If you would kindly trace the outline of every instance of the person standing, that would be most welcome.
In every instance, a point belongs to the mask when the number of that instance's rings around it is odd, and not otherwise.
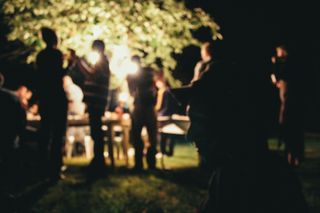
[[[272,61],[274,66],[274,72],[272,75],[272,80],[278,89],[279,91],[280,108],[279,113],[279,128],[280,130],[279,141],[285,143],[285,150],[287,158],[289,164],[293,166],[298,166],[303,159],[304,155],[304,148],[303,123],[303,119],[301,103],[302,101],[300,91],[301,89],[296,70],[297,70],[299,66],[299,62],[300,58],[293,60],[294,54],[289,55],[287,50],[285,46],[281,45],[276,47],[276,55],[272,57]]]
[[[283,124],[285,107],[286,103],[287,93],[288,71],[288,53],[284,46],[279,46],[277,47],[276,48],[276,55],[271,58],[272,62],[274,66],[274,71],[271,76],[272,81],[278,89],[279,91],[280,108],[279,113],[279,119],[278,121],[281,126]]]
[[[196,65],[194,69],[194,75],[192,81],[191,79],[191,83],[198,80],[202,77],[203,73],[208,71],[212,65],[213,64],[213,60],[212,56],[213,52],[213,43],[211,42],[205,42],[201,47],[201,59]]]
[[[46,43],[46,48],[39,53],[36,58],[37,74],[38,77],[37,82],[38,83],[37,88],[39,99],[39,110],[41,118],[40,141],[39,147],[42,160],[50,178],[57,180],[62,177],[61,176],[60,172],[62,164],[62,149],[65,138],[67,119],[67,99],[63,87],[63,78],[65,74],[65,70],[63,68],[63,53],[57,48],[58,44],[58,38],[54,30],[45,27],[41,29],[42,40]]]
[[[133,56],[131,60],[138,64],[140,68],[137,74],[134,79],[130,79],[135,83],[131,86],[132,93],[134,97],[134,107],[132,115],[133,124],[132,125],[132,134],[133,142],[135,150],[135,170],[140,172],[143,168],[143,152],[144,144],[141,135],[142,128],[145,126],[147,130],[149,139],[150,145],[147,150],[147,161],[148,169],[156,169],[156,161],[155,154],[156,156],[157,136],[157,118],[155,108],[156,100],[157,96],[157,92],[154,79],[153,70],[147,67],[141,67],[140,58],[137,56]]]
[[[95,61],[91,62],[91,64],[88,64],[81,60],[82,69],[87,73],[87,77],[84,83],[84,101],[87,105],[87,109],[89,116],[89,121],[91,136],[94,142],[94,157],[91,162],[89,166],[89,176],[91,177],[103,175],[105,171],[106,166],[104,156],[104,133],[102,129],[102,118],[106,109],[108,97],[109,84],[110,76],[109,62],[107,57],[104,53],[105,49],[105,43],[101,40],[95,40],[92,44],[92,49],[96,55]]]

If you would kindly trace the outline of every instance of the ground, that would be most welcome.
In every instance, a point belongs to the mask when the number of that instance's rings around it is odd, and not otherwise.
[[[200,205],[202,200],[206,197],[206,191],[209,175],[202,172],[198,169],[198,156],[195,147],[190,143],[181,143],[176,146],[174,156],[164,158],[165,169],[151,173],[135,174],[125,168],[123,160],[116,160],[116,169],[107,177],[91,183],[85,182],[84,169],[88,162],[83,158],[64,159],[67,166],[66,174],[67,176],[66,180],[60,181],[54,185],[47,185],[33,194],[33,198],[19,203],[29,203],[22,208],[31,212],[87,212],[168,212],[196,212]],[[320,212],[320,138],[310,137],[306,139],[306,160],[295,171],[302,183],[306,199],[312,212]],[[275,140],[269,140],[269,149],[276,150],[277,145]],[[36,186],[29,186],[29,192]],[[160,163],[158,163],[158,168],[162,168]]]

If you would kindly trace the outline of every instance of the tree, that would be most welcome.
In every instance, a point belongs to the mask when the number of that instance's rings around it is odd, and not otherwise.
[[[178,83],[170,76],[170,71],[174,69],[177,64],[171,54],[181,53],[182,49],[191,44],[196,45],[200,42],[193,37],[192,32],[202,27],[207,27],[212,31],[213,39],[221,38],[219,31],[219,27],[208,14],[199,8],[193,9],[187,9],[183,1],[171,0],[60,0],[3,0],[3,12],[5,15],[5,20],[12,29],[8,36],[10,40],[20,39],[25,45],[34,47],[34,52],[28,57],[28,62],[32,62],[36,53],[44,46],[39,37],[40,28],[44,26],[50,27],[56,30],[61,40],[60,46],[63,51],[69,48],[75,49],[79,55],[85,55],[90,48],[91,44],[94,39],[101,39],[105,41],[108,50],[111,56],[114,45],[124,45],[129,47],[133,54],[139,55],[143,57],[143,63],[157,67],[159,60],[167,78],[173,83]]]

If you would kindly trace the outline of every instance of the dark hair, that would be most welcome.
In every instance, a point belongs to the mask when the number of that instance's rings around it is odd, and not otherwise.
[[[92,44],[92,48],[100,52],[104,52],[105,48],[105,45],[103,41],[101,40],[94,40]]]
[[[132,61],[138,63],[139,65],[141,61],[140,56],[136,55],[133,55],[131,58]]]
[[[48,46],[52,46],[57,45],[58,41],[58,38],[54,30],[46,27],[42,27],[41,30],[41,34],[44,41],[47,45]]]

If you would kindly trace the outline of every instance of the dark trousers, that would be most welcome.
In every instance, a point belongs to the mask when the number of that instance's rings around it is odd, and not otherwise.
[[[169,156],[173,156],[174,147],[175,141],[174,136],[173,136],[169,134],[162,133],[161,135],[161,139],[160,144],[161,153],[166,155]]]
[[[147,162],[148,168],[152,169],[155,168],[156,161],[155,157],[156,153],[157,139],[157,120],[155,111],[153,106],[135,106],[132,116],[133,121],[132,126],[132,137],[135,150],[135,167],[139,169],[143,169],[143,152],[144,144],[141,135],[142,128],[145,126],[147,129],[148,136],[150,144],[147,151]]]
[[[102,129],[102,119],[104,112],[104,108],[100,108],[89,106],[88,109],[89,117],[89,121],[91,136],[94,142],[94,160],[97,162],[104,163],[104,133]]]
[[[39,146],[41,159],[45,166],[48,166],[48,171],[51,176],[55,176],[60,174],[60,170],[62,165],[62,161],[63,145],[65,141],[65,137],[67,124],[67,100],[62,100],[54,103],[40,103],[41,126],[40,131],[40,142]]]

